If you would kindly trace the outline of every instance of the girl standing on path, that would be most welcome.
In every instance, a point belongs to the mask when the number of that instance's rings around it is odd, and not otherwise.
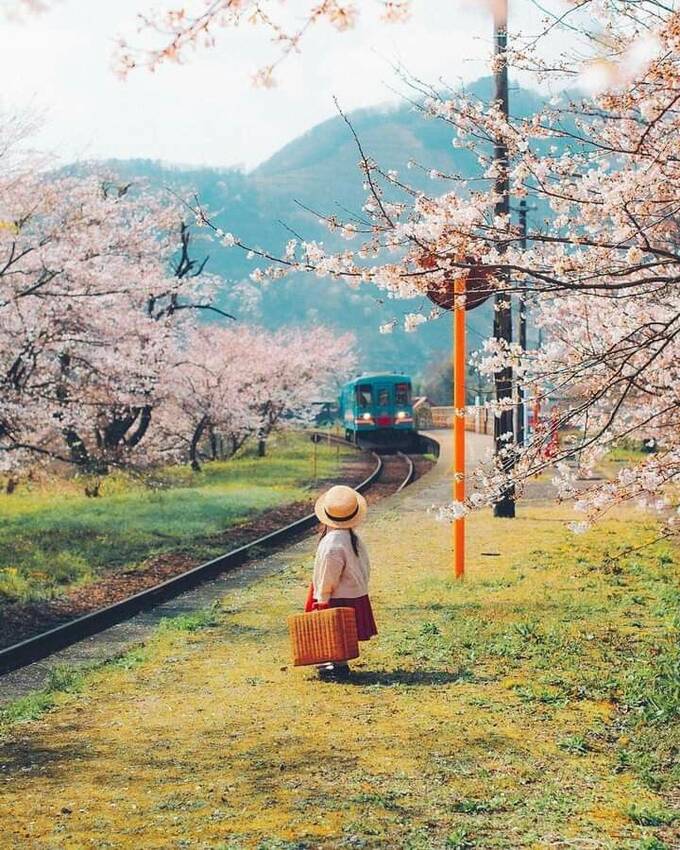
[[[366,548],[354,529],[366,518],[367,504],[363,496],[348,486],[338,485],[331,488],[316,501],[315,514],[323,525],[315,558],[313,577],[305,607],[306,611],[332,607],[351,607],[355,609],[358,639],[364,641],[378,634],[368,593],[368,585],[370,574],[370,562]],[[322,666],[319,671],[322,676],[346,677],[349,672],[348,664],[335,664]]]

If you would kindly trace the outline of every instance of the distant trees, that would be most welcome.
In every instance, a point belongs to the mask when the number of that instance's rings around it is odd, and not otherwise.
[[[418,392],[426,396],[436,404],[446,406],[452,403],[453,377],[452,358],[446,358],[430,362],[422,373],[418,386]],[[477,400],[484,405],[493,394],[493,384],[486,375],[482,375],[471,363],[467,365],[466,376],[466,399],[468,404],[475,404]]]
[[[264,454],[264,442],[276,427],[305,421],[315,400],[332,386],[333,382],[349,375],[356,365],[352,338],[346,335],[338,337],[326,328],[286,330],[273,333],[252,326],[237,325],[232,327],[198,326],[191,331],[176,354],[176,360],[164,377],[164,402],[161,406],[157,438],[172,454],[188,456],[194,469],[200,468],[201,454],[212,458],[230,456],[238,450],[248,438],[257,438]]]

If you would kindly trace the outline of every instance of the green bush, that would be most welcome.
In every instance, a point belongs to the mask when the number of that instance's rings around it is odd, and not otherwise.
[[[638,845],[638,850],[670,850],[669,846],[657,837],[654,836],[643,839]]]
[[[191,633],[196,632],[202,629],[215,627],[219,621],[220,604],[216,603],[209,610],[192,613],[179,615],[175,617],[163,619],[160,624],[159,630],[164,631],[178,631]]]
[[[590,751],[590,746],[583,736],[577,735],[565,737],[558,742],[558,746],[565,751],[573,754],[582,755]]]

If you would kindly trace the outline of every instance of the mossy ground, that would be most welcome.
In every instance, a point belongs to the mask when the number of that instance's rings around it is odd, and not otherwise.
[[[480,514],[469,520],[469,570],[464,583],[451,580],[450,531],[420,510],[401,510],[398,501],[376,513],[364,534],[374,560],[373,597],[381,636],[364,647],[350,683],[316,682],[314,672],[290,668],[286,616],[302,604],[311,562],[305,556],[294,569],[229,595],[219,611],[163,629],[148,646],[72,685],[42,709],[5,711],[6,740],[0,759],[1,847],[37,850],[192,848],[203,850],[373,848],[420,850],[482,848],[604,848],[656,850],[678,846],[678,824],[672,811],[678,691],[676,569],[669,544],[656,544],[620,558],[619,551],[655,538],[654,526],[626,513],[577,538],[565,532],[563,509],[530,504],[513,522]]]
[[[210,538],[260,512],[308,498],[314,483],[313,447],[307,434],[284,433],[271,439],[267,458],[256,457],[252,446],[232,460],[206,463],[201,472],[193,472],[188,466],[164,468],[139,479],[117,473],[104,479],[100,498],[87,498],[83,493],[83,479],[51,479],[44,482],[23,484],[13,495],[0,494],[0,603],[34,601],[58,596],[71,586],[89,582],[108,571],[134,568],[152,556],[179,549],[189,549],[198,557],[210,558],[224,550],[224,541],[216,540],[216,549],[210,545]],[[337,476],[339,463],[348,453],[322,442],[316,448],[316,477]]]

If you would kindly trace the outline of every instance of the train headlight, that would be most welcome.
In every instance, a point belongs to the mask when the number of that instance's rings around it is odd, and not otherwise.
[[[406,413],[403,411],[399,411],[396,415],[397,419],[402,419],[406,418]]]
[[[362,417],[365,420],[370,420],[371,418],[371,414],[369,413],[364,413]]]

